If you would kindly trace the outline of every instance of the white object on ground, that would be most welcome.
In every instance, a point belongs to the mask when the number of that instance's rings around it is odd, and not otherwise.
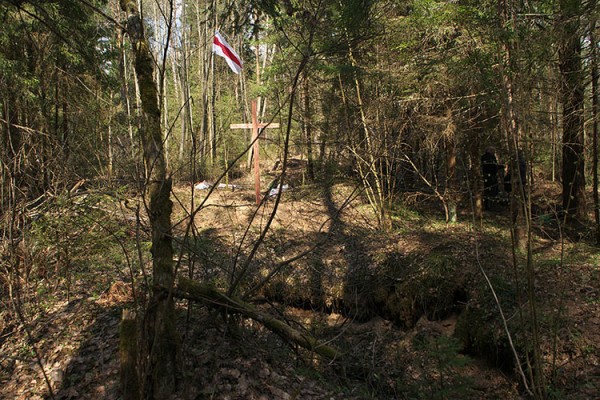
[[[217,187],[219,189],[228,189],[226,188],[232,189],[236,189],[240,187],[239,185],[229,184],[220,183]]]
[[[270,190],[269,193],[269,197],[272,197],[278,194],[280,189],[281,189],[282,192],[287,190],[289,189],[289,185],[287,184],[282,185],[278,185],[277,187]]]
[[[196,184],[194,187],[194,189],[199,190],[206,190],[213,186],[213,185],[205,180]]]

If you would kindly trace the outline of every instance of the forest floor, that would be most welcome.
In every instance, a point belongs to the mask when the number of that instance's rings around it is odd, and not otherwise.
[[[531,304],[533,300],[540,331],[539,337],[549,398],[594,399],[600,392],[600,256],[586,230],[561,234],[544,209],[555,197],[551,184],[541,188],[535,200],[539,207],[533,232],[534,277],[528,281],[522,255],[516,254],[517,268],[512,263],[508,211],[501,207],[485,214],[481,227],[469,220],[468,211],[461,215],[462,223],[445,225],[440,209],[428,196],[408,194],[393,215],[393,227],[381,232],[365,199],[347,185],[298,186],[283,194],[269,231],[248,268],[243,267],[276,202],[273,198],[255,215],[253,190],[244,180],[236,190],[216,190],[194,219],[193,236],[185,238],[190,203],[198,205],[207,192],[184,187],[174,188],[174,234],[180,273],[225,289],[231,282],[231,272],[245,271],[236,291],[240,295],[249,292],[257,307],[342,350],[343,358],[328,362],[283,340],[257,322],[234,315],[225,316],[205,306],[178,301],[181,358],[180,389],[177,399],[526,399],[524,387],[511,362],[501,319],[483,274],[487,274],[499,298],[522,361],[531,351]],[[40,218],[28,239],[30,248],[22,249],[21,262],[32,264],[20,275],[18,289],[3,282],[0,327],[0,399],[119,399],[118,333],[121,309],[133,307],[145,279],[140,264],[148,265],[148,244],[144,215],[135,216],[139,199],[124,192],[109,196],[89,192],[74,196],[46,210],[48,219]],[[521,294],[529,282],[535,290],[532,299]],[[274,277],[258,290],[254,290],[268,273]],[[50,222],[56,214],[62,217],[61,224]],[[130,285],[132,274],[138,284]]]

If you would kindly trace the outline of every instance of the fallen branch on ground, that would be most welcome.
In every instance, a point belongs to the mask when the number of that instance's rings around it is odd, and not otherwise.
[[[226,295],[215,288],[208,285],[204,285],[187,278],[179,277],[177,287],[173,294],[177,297],[200,302],[215,308],[224,309],[232,313],[237,313],[254,320],[260,323],[286,340],[296,344],[321,356],[330,360],[338,359],[343,355],[340,351],[334,347],[321,343],[313,337],[297,330],[268,314],[258,310],[252,305],[234,297]]]

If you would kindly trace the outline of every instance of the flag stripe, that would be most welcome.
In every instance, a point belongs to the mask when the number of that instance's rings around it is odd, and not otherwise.
[[[213,52],[220,56],[224,57],[227,63],[233,72],[238,73],[242,70],[242,63],[238,55],[220,35],[217,31],[215,34],[213,41]]]
[[[217,38],[215,35],[214,42],[223,52],[223,53],[235,63],[239,66],[241,67],[242,65],[239,59],[236,54],[220,41],[218,37]]]

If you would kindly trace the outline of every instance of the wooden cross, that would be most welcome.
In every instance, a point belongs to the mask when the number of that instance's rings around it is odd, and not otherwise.
[[[229,129],[252,129],[253,152],[254,164],[254,177],[255,183],[256,205],[260,204],[261,197],[260,194],[260,177],[259,154],[259,129],[272,128],[279,128],[279,123],[271,123],[267,124],[258,122],[257,111],[257,104],[256,100],[252,100],[252,124],[231,124]]]

